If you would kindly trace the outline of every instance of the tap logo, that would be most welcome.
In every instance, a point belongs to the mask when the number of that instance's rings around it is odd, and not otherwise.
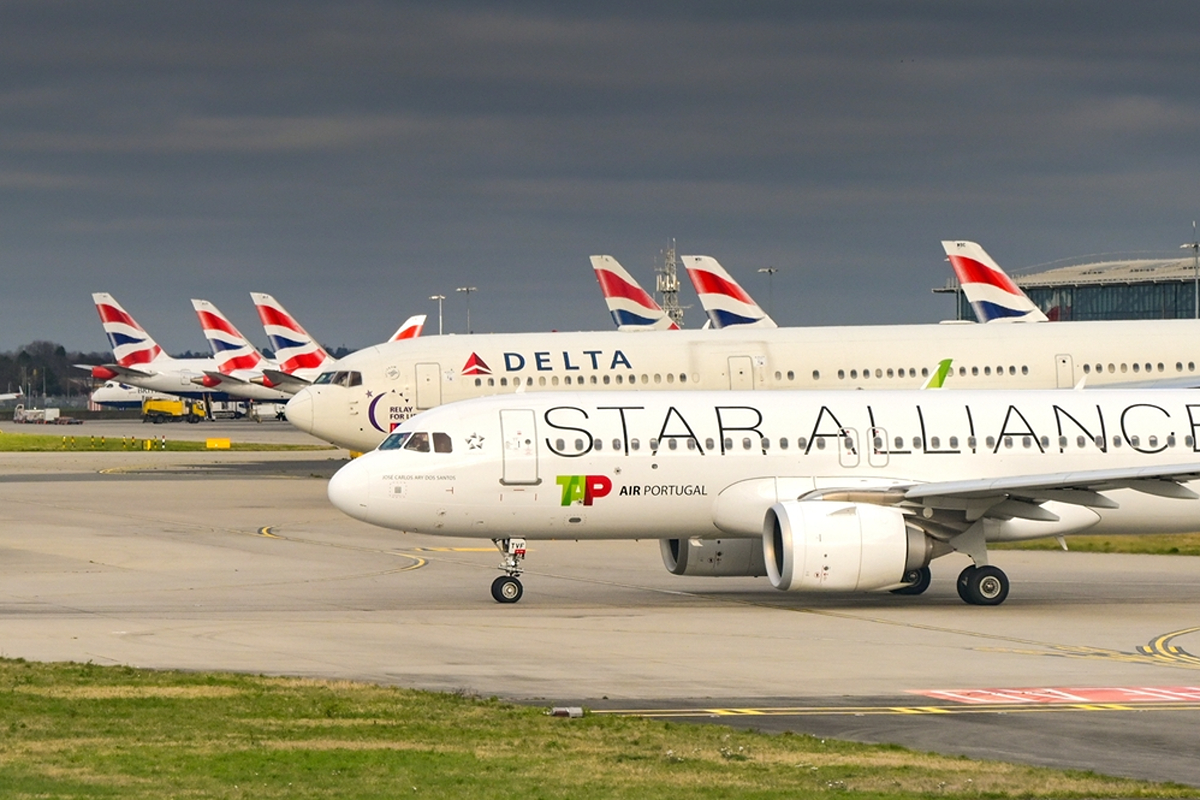
[[[559,475],[555,481],[562,487],[561,505],[565,507],[577,503],[581,503],[585,506],[592,506],[595,499],[607,496],[612,490],[612,480],[605,475]]]

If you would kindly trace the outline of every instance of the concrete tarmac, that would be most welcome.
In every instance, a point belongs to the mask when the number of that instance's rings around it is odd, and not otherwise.
[[[514,606],[498,606],[488,593],[500,557],[489,542],[407,535],[378,529],[342,516],[325,500],[326,479],[343,461],[340,451],[276,453],[0,453],[0,656],[354,679],[441,690],[462,690],[554,705],[583,703],[615,710],[682,708],[689,718],[903,744],[927,749],[1200,784],[1194,749],[1200,703],[1067,703],[1053,713],[973,709],[915,691],[1057,687],[1200,687],[1200,562],[1192,558],[1005,551],[993,557],[1012,579],[1010,599],[997,609],[962,604],[952,583],[967,559],[952,555],[934,562],[934,585],[924,596],[783,594],[761,579],[678,578],[663,570],[656,542],[531,542],[524,600]]]

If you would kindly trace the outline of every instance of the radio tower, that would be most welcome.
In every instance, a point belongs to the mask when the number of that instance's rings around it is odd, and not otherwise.
[[[655,266],[656,278],[656,291],[661,297],[661,306],[669,318],[682,329],[685,306],[679,304],[679,280],[677,274],[677,266],[675,240],[672,239],[670,247],[660,252],[662,263]]]

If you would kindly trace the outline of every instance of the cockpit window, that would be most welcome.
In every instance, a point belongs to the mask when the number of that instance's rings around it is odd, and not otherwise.
[[[451,438],[448,434],[440,432],[434,432],[432,435],[433,439],[434,451],[438,453],[448,453],[452,452],[452,442]]]
[[[350,387],[358,386],[362,385],[362,376],[360,372],[356,371],[352,371],[345,373],[345,382],[343,385]]]
[[[407,439],[411,436],[411,432],[395,432],[388,436],[378,447],[379,450],[390,450],[401,449]]]
[[[315,384],[330,384],[336,374],[335,372],[326,372],[321,374],[312,382]]]
[[[406,443],[404,445],[402,449],[420,452],[430,452],[430,447],[429,434],[425,432],[413,432]]]
[[[323,373],[314,380],[314,384],[327,384],[351,387],[362,385],[362,377],[361,372],[355,371],[337,371]]]

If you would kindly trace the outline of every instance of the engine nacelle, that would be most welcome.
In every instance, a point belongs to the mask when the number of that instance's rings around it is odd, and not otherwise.
[[[899,585],[907,571],[927,566],[933,554],[933,541],[922,531],[906,524],[903,513],[897,508],[870,504],[814,500],[781,502],[772,506],[765,516],[762,544],[768,577],[775,588],[786,591],[870,591]]]
[[[711,540],[665,539],[660,541],[660,548],[664,564],[668,571],[677,575],[716,577],[759,577],[767,575],[761,539],[715,539]]]

